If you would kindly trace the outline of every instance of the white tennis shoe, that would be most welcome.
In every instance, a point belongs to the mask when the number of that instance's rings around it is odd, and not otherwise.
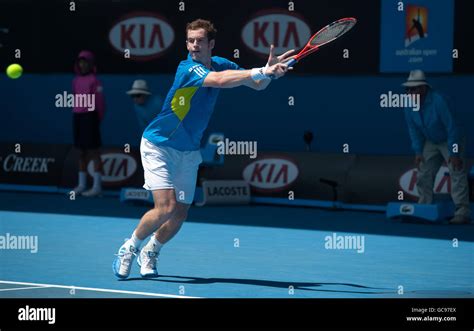
[[[159,253],[152,250],[147,250],[145,246],[139,254],[137,259],[137,263],[140,267],[140,275],[145,278],[155,278],[159,276],[156,267]]]
[[[82,192],[82,195],[86,197],[94,197],[101,196],[102,194],[102,189],[98,187],[92,187],[92,188],[84,192]]]
[[[82,192],[86,191],[86,187],[84,186],[79,185],[77,186],[74,188],[73,187],[72,193],[73,191],[76,195],[79,194],[84,193]]]
[[[139,250],[132,246],[128,240],[120,247],[120,248],[116,258],[113,263],[113,269],[115,276],[121,279],[127,278],[130,274],[131,269],[134,257],[136,256]]]

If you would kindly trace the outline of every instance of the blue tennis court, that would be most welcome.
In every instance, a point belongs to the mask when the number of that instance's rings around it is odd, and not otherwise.
[[[247,206],[191,208],[189,218],[178,235],[163,248],[158,265],[159,279],[142,279],[135,264],[129,279],[119,282],[112,273],[111,265],[117,249],[130,234],[146,207],[120,204],[117,197],[104,197],[100,199],[79,198],[72,202],[66,195],[52,194],[0,192],[0,231],[3,235],[36,237],[36,246],[18,248],[6,247],[6,239],[0,253],[2,264],[0,271],[0,298],[168,298],[187,297],[210,298],[385,298],[474,297],[474,228],[469,225],[458,226],[405,223],[386,220],[384,213],[324,210],[312,208],[297,208],[251,205]],[[347,239],[346,246],[338,248],[337,241]]]

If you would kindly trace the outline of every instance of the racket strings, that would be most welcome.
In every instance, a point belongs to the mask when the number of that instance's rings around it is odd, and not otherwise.
[[[325,29],[321,31],[311,40],[310,44],[313,46],[319,46],[329,42],[337,38],[351,29],[355,25],[355,21],[347,20],[346,21],[338,22],[334,24],[330,25]]]

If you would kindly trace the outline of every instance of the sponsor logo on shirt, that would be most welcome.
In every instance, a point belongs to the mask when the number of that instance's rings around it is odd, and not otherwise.
[[[189,72],[193,72],[193,71],[199,76],[202,78],[203,77],[206,75],[206,72],[204,68],[203,69],[201,65],[195,65],[190,68],[189,67]]]

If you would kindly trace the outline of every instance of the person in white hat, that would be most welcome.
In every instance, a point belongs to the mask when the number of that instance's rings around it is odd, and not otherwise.
[[[450,224],[464,224],[470,222],[469,194],[466,164],[464,158],[465,140],[455,120],[452,110],[445,97],[433,89],[427,82],[424,72],[420,70],[412,70],[409,75],[408,80],[403,84],[408,94],[419,94],[421,107],[417,112],[411,108],[405,108],[405,116],[415,156],[415,163],[418,170],[416,186],[420,196],[418,203],[429,204],[433,203],[433,189],[435,176],[445,160],[449,169],[451,180],[451,195],[456,207],[455,216],[450,220]]]
[[[148,125],[156,116],[160,111],[163,104],[163,101],[161,97],[157,95],[153,95],[149,89],[146,80],[134,80],[131,90],[125,92],[132,97],[134,104],[134,108],[138,121],[140,129],[140,133],[142,133]]]

